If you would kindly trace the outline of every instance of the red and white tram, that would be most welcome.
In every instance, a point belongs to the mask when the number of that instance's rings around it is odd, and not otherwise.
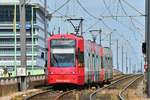
[[[112,75],[113,70],[112,66],[112,53],[110,49],[108,48],[104,48],[97,44],[93,42],[85,40],[83,37],[80,37],[73,34],[56,34],[58,35],[54,35],[48,38],[48,57],[47,76],[47,82],[49,85],[62,84],[67,84],[82,85],[96,83],[107,81],[113,77]]]

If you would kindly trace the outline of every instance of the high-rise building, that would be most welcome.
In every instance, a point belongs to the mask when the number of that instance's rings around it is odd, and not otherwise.
[[[19,19],[20,21],[19,6],[19,2],[17,3],[16,10],[16,37],[15,39],[14,27],[15,7],[14,3],[10,2],[7,2],[3,1],[5,2],[0,2],[0,69],[6,69],[4,70],[8,71],[9,75],[14,76],[16,75],[16,68],[21,66],[21,62],[20,58],[21,58],[20,39],[20,24]],[[44,7],[43,7],[39,4],[32,4],[28,3],[25,8],[26,8],[26,46],[27,66],[27,75],[33,75],[40,74],[44,74],[44,71],[46,62],[45,62],[47,58],[46,57],[45,37],[44,26],[44,17],[45,19],[44,12]],[[16,38],[16,42],[15,44],[15,40]],[[32,27],[33,28],[33,32],[32,29]],[[33,10],[33,15],[32,13]],[[31,35],[34,34],[33,36]],[[16,61],[15,59],[16,56]],[[32,19],[33,17],[33,21]]]

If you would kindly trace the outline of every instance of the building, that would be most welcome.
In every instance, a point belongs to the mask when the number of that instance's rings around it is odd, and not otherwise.
[[[19,22],[20,18],[19,11],[19,2],[17,3],[16,10],[16,36],[15,34],[13,28],[14,30],[14,24],[13,22],[15,13],[14,12],[15,10],[14,1],[12,0],[10,0],[14,2],[6,2],[4,0],[0,2],[0,69],[7,69],[8,73],[12,76],[16,76],[16,68],[21,66],[21,62],[20,59],[21,55],[20,44],[20,27]],[[40,74],[44,74],[44,71],[47,57],[45,56],[46,54],[46,49],[44,28],[44,8],[39,4],[30,4],[26,5],[26,43],[27,67],[27,75],[33,75]],[[32,24],[33,26],[33,32],[32,29]],[[32,31],[33,33],[35,35],[32,35]],[[33,10],[33,15],[32,13]],[[33,17],[33,22],[32,20]],[[16,39],[16,43],[15,41]]]

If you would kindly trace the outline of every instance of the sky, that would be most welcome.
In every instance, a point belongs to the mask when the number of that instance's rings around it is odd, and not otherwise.
[[[119,42],[119,70],[123,69],[122,68],[122,64],[121,60],[122,56],[121,51],[122,45],[124,49],[124,54],[128,53],[127,54],[128,62],[127,66],[131,69],[136,71],[141,69],[141,61],[144,65],[143,55],[141,49],[141,45],[144,40],[145,36],[145,16],[144,18],[145,12],[145,0],[47,0],[48,2],[48,9],[51,14],[52,12],[52,19],[49,23],[49,31],[58,34],[58,30],[60,26],[60,29],[61,33],[74,32],[74,30],[70,23],[65,19],[72,18],[80,18],[82,17],[84,19],[83,24],[83,30],[84,34],[83,35],[85,39],[91,39],[92,37],[90,32],[89,31],[93,29],[95,30],[100,29],[102,29],[102,44],[105,48],[109,46],[109,38],[111,32],[112,42],[113,60],[114,68],[118,68],[116,66],[116,49],[117,39]],[[124,56],[124,63],[123,67],[125,72],[126,63],[125,54]],[[44,0],[37,0],[42,4],[43,4]],[[99,43],[99,39],[97,36],[97,43]],[[131,65],[130,67],[130,63],[131,61]]]

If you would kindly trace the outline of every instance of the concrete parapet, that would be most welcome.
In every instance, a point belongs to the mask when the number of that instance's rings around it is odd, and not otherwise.
[[[18,91],[19,91],[19,84],[20,86],[19,81],[17,77],[12,77],[14,78],[0,78],[0,97],[3,96],[9,95]],[[27,76],[27,79],[28,89],[34,88],[40,86],[45,85],[45,75],[36,75],[38,76],[35,75],[33,76]]]

